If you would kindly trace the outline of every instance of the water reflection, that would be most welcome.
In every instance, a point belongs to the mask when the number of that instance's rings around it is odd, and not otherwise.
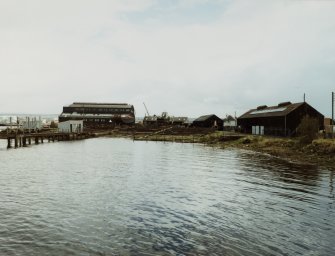
[[[329,184],[329,196],[331,200],[329,204],[329,208],[334,210],[335,200],[334,183],[334,171],[332,171],[334,170],[330,171]]]
[[[334,192],[333,194],[334,188],[334,171],[330,171],[330,177],[329,181],[330,180],[329,184],[330,190],[330,195],[333,195],[334,198]]]
[[[14,150],[0,150],[0,252],[5,255],[68,255],[212,255],[333,255],[335,241],[333,172],[316,167],[291,163],[264,155],[240,150],[219,150],[199,145],[169,143],[137,142],[121,139],[101,139],[49,144]]]

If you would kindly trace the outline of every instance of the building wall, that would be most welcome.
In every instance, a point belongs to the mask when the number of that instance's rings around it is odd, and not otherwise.
[[[238,126],[241,126],[242,130],[242,132],[252,134],[252,127],[255,126],[260,126],[264,127],[264,134],[266,135],[270,135],[283,136],[285,133],[285,117],[263,117],[259,118],[241,119],[238,119]]]
[[[109,117],[103,116],[87,116],[83,115],[73,116],[74,115],[65,116],[61,115],[60,117],[59,115],[59,122],[62,122],[70,120],[83,120],[85,125],[86,124],[95,124],[93,123],[100,124],[108,125],[123,124],[134,124],[135,122],[135,117],[131,116],[126,117],[120,116],[107,116]]]
[[[329,126],[333,124],[332,123],[331,118],[324,118],[324,124],[325,126]]]
[[[224,127],[236,127],[237,123],[237,121],[236,120],[232,120],[230,121],[224,121]]]
[[[59,132],[69,133],[73,132],[75,133],[79,133],[83,132],[83,121],[73,120],[68,120],[70,121],[61,122],[58,124],[58,128]]]
[[[111,108],[100,107],[102,108],[96,107],[63,107],[63,113],[73,113],[75,112],[79,114],[130,114],[130,113],[134,114],[134,107],[132,106],[128,108],[115,108],[109,107]]]

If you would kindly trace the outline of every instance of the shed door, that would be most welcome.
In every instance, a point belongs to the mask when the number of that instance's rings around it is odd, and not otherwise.
[[[264,135],[264,126],[252,126],[252,134],[255,135]]]
[[[260,126],[259,129],[260,127],[260,133],[258,134],[263,135],[264,135],[264,126]]]
[[[252,134],[255,135],[256,135],[257,126],[252,126]]]

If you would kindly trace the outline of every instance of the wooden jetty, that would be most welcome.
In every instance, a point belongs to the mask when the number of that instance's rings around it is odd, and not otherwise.
[[[7,148],[11,148],[14,147],[16,148],[21,147],[25,147],[32,144],[33,143],[37,144],[44,143],[44,141],[52,142],[59,141],[63,141],[78,140],[85,139],[90,137],[90,134],[86,133],[64,133],[54,132],[51,132],[47,133],[20,133],[22,134],[14,133],[1,134],[0,139],[4,139],[7,140]]]

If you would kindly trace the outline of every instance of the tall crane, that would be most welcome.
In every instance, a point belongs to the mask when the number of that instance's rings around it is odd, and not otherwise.
[[[144,102],[143,103],[143,104],[145,108],[147,115],[150,116],[150,115],[146,106]]]

